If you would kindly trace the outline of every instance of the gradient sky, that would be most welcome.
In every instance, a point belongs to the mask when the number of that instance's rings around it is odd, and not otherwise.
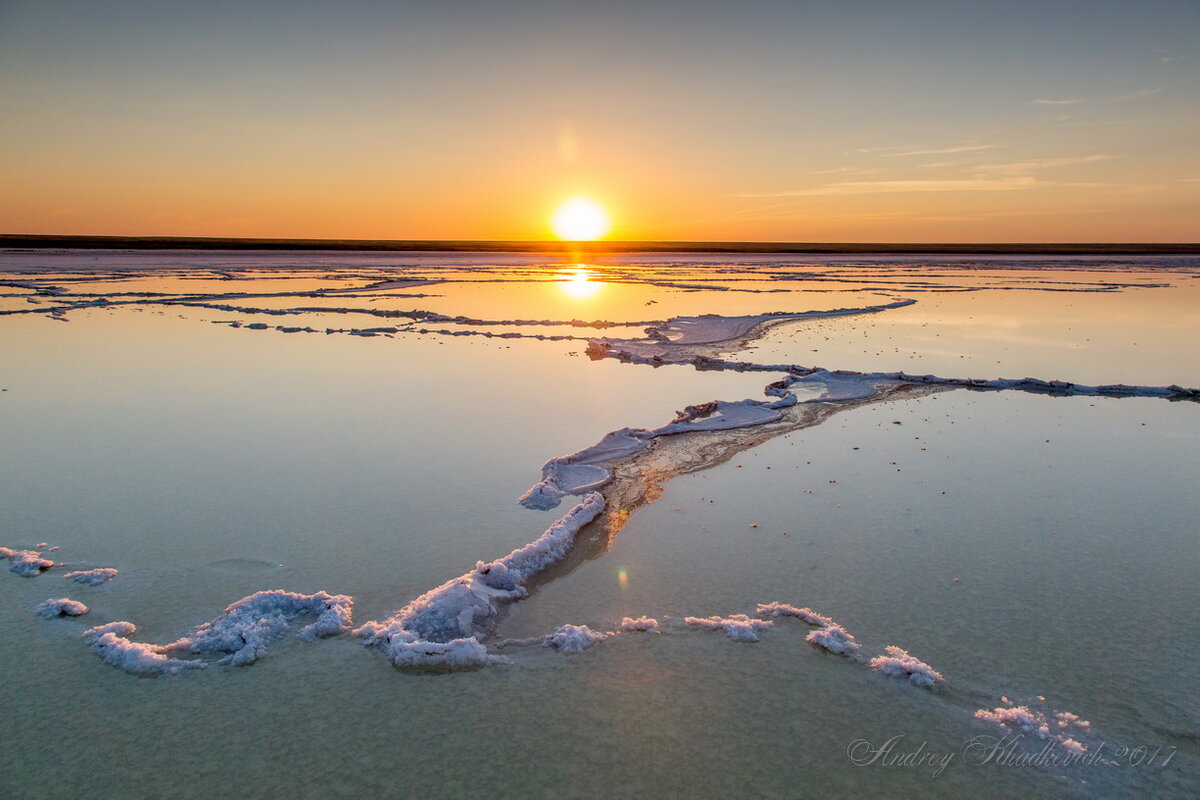
[[[611,210],[616,239],[819,241],[1200,241],[1200,2],[1120,2],[806,2],[619,0],[524,2],[279,1],[0,0],[0,232],[281,237],[547,239],[553,207],[573,194],[588,195]]]

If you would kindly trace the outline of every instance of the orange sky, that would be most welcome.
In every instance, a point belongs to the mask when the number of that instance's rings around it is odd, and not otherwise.
[[[534,2],[460,4],[351,2],[339,13],[320,3],[214,3],[201,8],[159,8],[129,1],[44,3],[19,0],[0,6],[0,152],[5,153],[0,193],[0,232],[349,238],[543,239],[555,206],[572,195],[590,196],[610,210],[614,239],[808,241],[1195,241],[1200,239],[1200,58],[1193,43],[1200,12],[1195,3],[1097,4],[1084,20],[1063,3],[1026,11],[923,4],[767,2],[607,3],[601,8]]]

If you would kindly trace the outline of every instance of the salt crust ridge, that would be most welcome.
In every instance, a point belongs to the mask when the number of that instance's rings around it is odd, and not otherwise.
[[[501,608],[528,595],[525,584],[544,569],[562,560],[570,550],[580,529],[603,511],[606,502],[600,492],[591,492],[586,498],[548,528],[538,539],[500,559],[487,563],[479,561],[474,569],[420,596],[381,622],[367,622],[353,632],[367,645],[378,647],[396,666],[450,668],[473,667],[509,662],[506,657],[490,654],[478,638],[494,625]]]

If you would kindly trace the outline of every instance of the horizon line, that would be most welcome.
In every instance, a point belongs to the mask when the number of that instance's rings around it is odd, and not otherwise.
[[[817,242],[649,240],[601,240],[581,242],[550,240],[388,239],[183,236],[160,235],[24,234],[0,234],[0,249],[116,249],[305,250],[412,252],[480,252],[594,254],[645,252],[740,253],[783,253],[986,254],[1037,255],[1200,255],[1200,242]]]

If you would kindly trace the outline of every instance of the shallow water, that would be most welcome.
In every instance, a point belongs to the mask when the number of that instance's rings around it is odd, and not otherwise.
[[[689,403],[756,398],[777,375],[648,366],[582,356],[585,343],[450,333],[641,337],[640,327],[516,326],[514,320],[647,321],[707,313],[734,315],[866,306],[912,296],[917,304],[875,314],[788,322],[715,348],[733,360],[973,377],[1200,387],[1200,360],[1183,345],[1197,335],[1196,259],[921,260],[609,257],[583,267],[509,255],[0,253],[7,297],[0,314],[0,546],[58,545],[55,569],[31,579],[0,569],[0,670],[5,688],[0,727],[0,795],[20,797],[532,796],[845,797],[1190,796],[1200,779],[1197,620],[1197,403],[952,389],[845,406],[820,424],[774,435],[703,470],[667,479],[657,500],[631,508],[610,547],[552,573],[483,640],[514,664],[439,674],[398,670],[347,633],[314,643],[281,638],[254,665],[133,677],[93,657],[79,634],[91,625],[130,619],[138,641],[170,642],[255,590],[352,594],[356,624],[382,618],[451,577],[533,540],[575,501],[542,513],[515,504],[549,458],[581,449],[618,427],[656,428]],[[898,644],[945,675],[945,682],[926,690],[806,644],[806,624],[782,617],[753,644],[682,624],[683,616],[748,614],[772,599],[812,608],[846,626],[872,654]],[[973,717],[1003,699],[1091,720],[1080,741],[1109,762],[1063,766],[967,763],[964,742],[1005,733]],[[608,631],[643,613],[662,621],[664,634],[621,634],[573,656],[538,646],[497,647],[504,637],[539,637],[568,622]],[[878,746],[898,735],[894,753],[955,754],[947,766],[855,764],[846,751],[859,738]],[[308,311],[279,317],[246,309],[380,308],[473,318],[461,322]],[[88,603],[87,617],[43,621],[32,608],[58,595]],[[213,298],[233,291],[256,294],[353,288],[382,297]],[[62,580],[63,571],[100,566],[120,569],[114,581],[93,588]],[[364,289],[395,276],[440,281],[414,288]],[[111,292],[166,292],[131,306]],[[1015,751],[1036,754],[1046,742],[1027,735]],[[395,327],[374,337],[323,331]],[[109,294],[107,307],[71,306]]]

